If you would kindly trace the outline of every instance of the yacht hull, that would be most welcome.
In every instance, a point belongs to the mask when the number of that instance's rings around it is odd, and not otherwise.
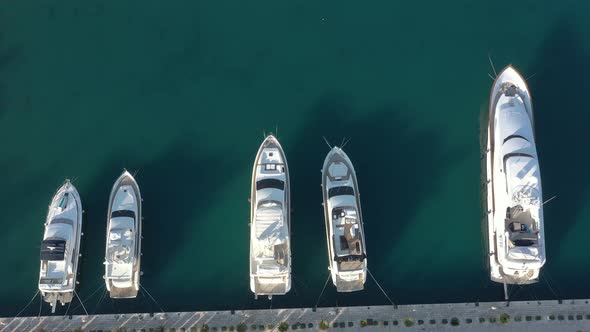
[[[45,229],[41,253],[41,263],[39,283],[39,289],[43,300],[51,305],[53,314],[56,309],[57,303],[64,305],[71,302],[75,295],[82,231],[82,207],[79,193],[68,179],[58,190],[52,199],[45,224]]]
[[[513,68],[509,66],[502,71],[495,80],[490,94],[489,121],[487,130],[486,169],[487,222],[488,254],[491,280],[502,284],[529,284],[538,282],[540,270],[545,261],[544,234],[542,207],[538,213],[539,227],[534,235],[539,239],[535,249],[536,256],[534,261],[514,258],[510,251],[515,247],[512,241],[514,236],[509,228],[513,227],[511,211],[514,205],[514,192],[510,193],[513,189],[510,183],[525,180],[509,175],[510,171],[509,160],[518,159],[528,160],[528,171],[533,175],[534,185],[527,184],[541,197],[541,184],[535,144],[534,121],[531,97],[526,83],[520,74]]]
[[[105,281],[107,290],[111,298],[135,298],[140,288],[140,279],[142,227],[142,201],[140,189],[135,179],[126,169],[114,184],[110,194],[107,221],[107,234],[105,254]]]
[[[263,296],[283,295],[289,292],[291,287],[291,260],[290,237],[290,183],[288,166],[284,151],[276,138],[270,134],[262,143],[257,153],[253,168],[250,201],[251,205],[250,228],[250,288],[256,297]]]
[[[338,292],[351,292],[363,290],[367,272],[366,248],[359,190],[355,171],[351,161],[344,151],[335,146],[326,156],[322,170],[322,187],[329,266],[332,281]]]

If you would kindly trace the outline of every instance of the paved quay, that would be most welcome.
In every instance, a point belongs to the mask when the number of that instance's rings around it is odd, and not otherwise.
[[[17,331],[99,331],[154,332],[158,331],[191,332],[280,332],[298,330],[297,332],[314,331],[362,331],[366,332],[378,330],[395,331],[590,331],[590,300],[576,300],[544,301],[494,302],[383,306],[358,307],[283,309],[226,311],[153,313],[129,314],[90,315],[0,318],[0,332]]]

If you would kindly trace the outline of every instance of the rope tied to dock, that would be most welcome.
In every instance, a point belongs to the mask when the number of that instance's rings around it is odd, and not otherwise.
[[[30,300],[25,307],[24,307],[19,311],[15,317],[19,317],[20,313],[21,315],[22,313],[33,301],[37,296],[38,295],[40,291],[38,289],[37,292],[35,294]]]
[[[328,277],[325,282],[321,292],[319,296],[315,305],[316,309],[318,305],[323,294],[325,290],[329,280],[330,280],[331,275],[329,272]]]
[[[105,299],[107,292],[108,294],[106,287],[105,287],[103,292],[101,296],[98,301],[94,307],[93,314],[95,314],[100,306],[103,300],[104,299]]]
[[[157,305],[161,312],[165,312],[164,311],[157,301],[156,301],[143,285],[140,284],[140,288],[146,293],[153,302]]]
[[[76,291],[74,289],[74,294],[78,299],[87,316],[89,315],[88,312],[85,307],[82,301]],[[69,305],[68,308],[69,310]],[[70,303],[71,305],[71,302]]]
[[[395,304],[387,294],[381,286],[377,281],[373,275],[367,267],[367,271],[369,275],[370,275],[373,280],[377,285],[384,295],[390,302],[394,307],[395,305]]]

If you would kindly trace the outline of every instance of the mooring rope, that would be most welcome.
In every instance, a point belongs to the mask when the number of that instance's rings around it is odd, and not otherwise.
[[[15,317],[15,318],[19,316],[33,301],[39,293],[41,291],[37,290],[37,292],[35,294],[24,308],[21,309]]]
[[[551,285],[550,282],[548,273],[544,273],[541,275],[545,277],[544,280],[550,290],[554,296],[558,299],[559,299],[559,297]]]
[[[322,290],[319,296],[315,305],[316,309],[320,301],[321,297],[323,294],[325,290],[329,280],[330,280],[331,274],[332,273],[329,273]]]
[[[103,293],[96,304],[94,308],[93,313],[94,314],[96,313],[102,301],[105,297],[107,293],[106,286]]]
[[[141,290],[142,288],[151,299],[159,308],[161,312],[165,312],[164,311],[160,305],[159,304],[147,290],[144,286],[140,284]]]
[[[371,277],[377,285],[384,295],[390,302],[391,304],[395,306],[395,304],[387,294],[381,286],[377,281],[368,268],[367,267],[367,271]]]
[[[82,303],[87,302],[100,290],[106,285],[102,282],[101,282],[97,288],[86,298],[82,301],[81,301]],[[80,308],[80,304],[77,304],[72,310],[75,311],[79,306]]]
[[[74,291],[74,294],[78,299],[87,316],[89,315],[88,312],[85,307],[82,301],[76,291],[74,289],[73,293]]]
[[[83,301],[86,302],[100,290],[103,288],[101,287],[105,287],[105,286],[104,282],[101,282],[97,288]]]
[[[71,305],[73,301],[70,301],[68,304],[66,311],[64,315],[64,317],[66,317]]]

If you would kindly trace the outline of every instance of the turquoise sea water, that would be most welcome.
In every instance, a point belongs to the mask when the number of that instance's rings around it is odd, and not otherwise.
[[[532,93],[545,198],[558,197],[545,206],[547,261],[539,285],[511,289],[513,299],[589,298],[590,253],[587,238],[590,227],[590,200],[586,126],[590,118],[586,95],[590,89],[590,3],[581,1],[452,2],[264,1],[56,1],[5,1],[0,4],[0,167],[2,176],[0,232],[0,316],[16,314],[37,290],[38,254],[47,206],[55,190],[66,177],[72,178],[81,194],[85,213],[79,293],[90,312],[159,311],[145,294],[133,301],[101,300],[107,202],[110,188],[124,167],[135,171],[144,197],[143,285],[166,311],[222,309],[269,308],[269,300],[254,300],[248,286],[249,186],[253,159],[265,132],[276,132],[285,150],[291,172],[293,208],[292,230],[293,288],[287,296],[273,298],[272,307],[314,307],[328,274],[319,169],[328,150],[321,136],[336,144],[350,137],[346,150],[355,164],[362,196],[370,270],[396,303],[427,303],[502,300],[502,286],[489,281],[482,231],[480,144],[491,84],[488,54],[492,56],[497,70],[511,62],[527,77]],[[388,304],[375,283],[369,280],[363,293],[337,294],[330,283],[320,300],[319,306]],[[38,301],[23,314],[37,315]],[[75,303],[70,312],[83,313]]]

